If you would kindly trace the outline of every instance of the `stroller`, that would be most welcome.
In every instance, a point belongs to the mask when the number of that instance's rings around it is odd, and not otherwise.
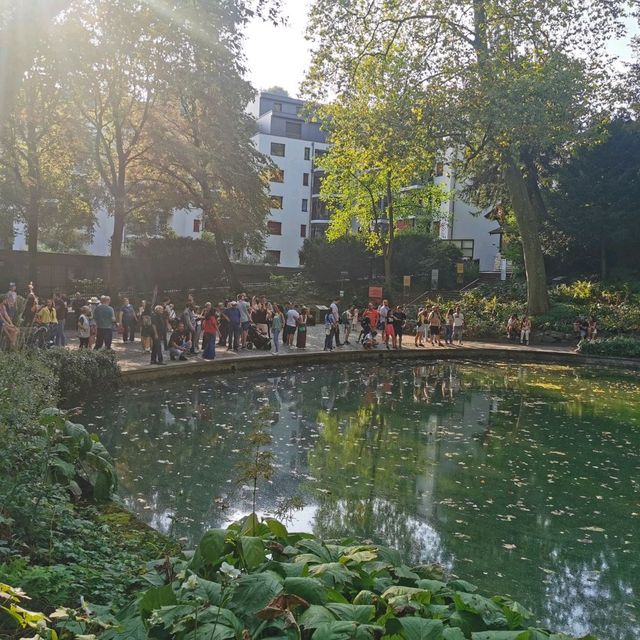
[[[269,338],[264,334],[259,331],[256,325],[252,323],[249,327],[247,336],[248,340],[248,344],[250,344],[257,350],[271,351],[271,342]]]
[[[43,349],[47,349],[55,345],[55,329],[50,325],[31,325],[26,331],[25,344],[28,348]]]

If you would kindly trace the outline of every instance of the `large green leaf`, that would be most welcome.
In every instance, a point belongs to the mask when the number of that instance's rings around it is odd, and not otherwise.
[[[354,622],[336,621],[335,622],[325,623],[318,626],[312,636],[312,640],[349,640],[354,637],[358,625]]]
[[[272,518],[268,518],[264,521],[267,526],[272,534],[278,538],[282,540],[286,540],[288,536],[288,532],[285,526],[277,520]]]
[[[272,572],[264,572],[260,573],[242,576],[238,581],[237,587],[233,595],[232,601],[235,609],[251,614],[255,613],[266,606],[272,599],[282,591],[283,587],[280,577]]]
[[[198,578],[198,583],[196,588],[192,593],[212,605],[220,605],[222,597],[222,587],[219,583],[203,579],[204,578]]]
[[[319,626],[326,623],[333,622],[337,619],[332,612],[324,606],[318,605],[310,605],[298,619],[298,623],[305,628],[310,629],[315,629]]]
[[[251,570],[254,569],[266,560],[266,555],[262,539],[257,537],[241,536],[240,539],[240,547],[247,569]]]
[[[303,550],[307,550],[322,560],[320,561],[325,563],[337,561],[339,556],[333,557],[329,549],[324,545],[318,541],[313,539],[306,539],[299,542],[297,546]]]
[[[357,622],[361,624],[365,624],[369,622],[373,619],[375,612],[375,607],[371,605],[361,605],[334,603],[328,603],[325,607],[329,610],[340,620]]]
[[[489,599],[474,593],[456,592],[454,596],[454,601],[456,609],[480,615],[486,625],[501,628],[508,628],[507,620],[501,608],[496,603]]]
[[[299,596],[311,604],[322,604],[326,603],[327,599],[326,589],[322,582],[314,578],[298,577],[289,577],[284,580],[284,589],[286,593],[294,594]]]
[[[525,625],[526,622],[533,619],[533,613],[518,603],[507,597],[496,596],[491,599],[501,607],[504,614],[511,629],[516,629]]]
[[[153,587],[147,590],[139,601],[138,605],[140,613],[144,616],[164,606],[175,605],[177,604],[176,596],[170,585],[165,585],[161,587]]]
[[[315,564],[309,567],[309,571],[310,575],[320,578],[323,582],[329,586],[333,586],[350,582],[354,578],[356,577],[356,574],[348,569],[345,565],[339,562],[333,562],[329,563]]]
[[[529,640],[529,633],[528,631],[496,630],[498,631],[485,631],[471,634],[472,640]]]
[[[429,604],[431,597],[431,592],[427,590],[411,587],[399,585],[394,585],[385,590],[382,595],[382,599],[389,600],[404,596],[411,600],[415,600],[423,604]]]
[[[439,620],[430,620],[417,617],[404,617],[399,619],[402,629],[402,634],[406,640],[441,640],[443,632],[443,623]]]
[[[213,567],[222,562],[225,554],[226,545],[225,543],[227,532],[221,529],[213,529],[206,532],[203,536],[197,548],[191,563],[192,567],[196,570],[203,565],[208,565]]]
[[[236,632],[232,628],[220,623],[212,622],[200,625],[183,636],[183,640],[227,640],[236,636]]]
[[[443,640],[465,640],[465,637],[461,629],[453,627],[443,628]]]

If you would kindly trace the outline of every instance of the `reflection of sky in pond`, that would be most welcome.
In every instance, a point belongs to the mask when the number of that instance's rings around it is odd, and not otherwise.
[[[84,418],[116,457],[123,501],[150,525],[193,543],[207,528],[222,526],[252,509],[251,481],[242,479],[239,464],[248,459],[247,435],[256,425],[261,407],[267,406],[275,471],[270,482],[260,484],[256,501],[260,513],[273,513],[285,498],[300,495],[306,506],[291,514],[290,530],[311,530],[326,538],[350,536],[394,545],[412,562],[441,562],[453,573],[477,583],[484,592],[510,594],[534,610],[545,624],[580,635],[593,630],[601,640],[629,640],[640,637],[638,559],[640,514],[640,375],[560,366],[397,363],[383,366],[354,364],[177,381],[121,391],[121,397],[87,405]]]

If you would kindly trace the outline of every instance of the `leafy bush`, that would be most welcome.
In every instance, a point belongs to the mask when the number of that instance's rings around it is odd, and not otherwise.
[[[224,530],[211,530],[205,534],[194,554],[173,559],[147,574],[144,579],[153,586],[137,596],[136,601],[114,616],[105,614],[91,623],[95,626],[110,626],[101,636],[101,640],[113,640],[124,637],[193,639],[197,637],[219,639],[244,637],[256,640],[269,637],[294,640],[370,640],[381,637],[402,639],[463,640],[470,637],[476,640],[565,638],[534,627],[533,614],[507,596],[483,597],[475,586],[463,580],[447,580],[438,565],[406,566],[397,551],[377,545],[349,540],[326,544],[311,535],[289,533],[281,523],[273,519],[260,520],[253,514]]]
[[[582,341],[579,346],[579,352],[586,355],[595,355],[634,358],[640,358],[640,339],[626,336],[616,336],[608,338],[599,338],[592,341]]]
[[[71,350],[59,347],[37,352],[37,356],[52,373],[57,382],[57,392],[60,399],[66,402],[74,401],[94,395],[97,389],[102,391],[112,389],[118,384],[120,372],[114,352],[104,351],[95,351],[86,349],[76,350]]]

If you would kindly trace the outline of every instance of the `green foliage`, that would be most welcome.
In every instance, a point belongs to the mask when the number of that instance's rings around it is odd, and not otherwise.
[[[13,627],[17,632],[24,630],[36,633],[33,637],[43,640],[57,640],[58,636],[55,630],[51,629],[48,624],[49,620],[42,612],[35,612],[25,608],[26,600],[30,600],[22,588],[16,588],[0,582],[0,629]]]
[[[592,341],[582,341],[579,345],[579,353],[586,355],[591,355],[610,356],[628,358],[640,358],[640,339],[626,336],[615,336],[608,338],[598,338]]]
[[[353,281],[369,276],[371,266],[372,254],[361,240],[351,236],[340,238],[330,242],[323,238],[309,238],[305,239],[300,255],[301,261],[305,266],[305,270],[312,279],[319,283],[335,283],[341,280],[343,273],[348,273],[347,279]]]
[[[445,581],[441,568],[435,566],[410,568],[403,565],[395,551],[376,545],[355,543],[351,540],[325,543],[310,535],[289,533],[283,525],[272,520],[260,520],[253,514],[223,530],[212,531],[205,535],[194,555],[171,559],[171,571],[151,572],[145,577],[153,587],[137,595],[135,601],[113,616],[97,616],[90,624],[110,627],[101,635],[102,640],[116,638],[126,630],[138,629],[133,638],[155,637],[188,640],[198,637],[225,639],[242,636],[255,640],[272,637],[295,640],[369,640],[383,636],[406,640],[433,640],[496,639],[541,640],[555,637],[549,631],[533,627],[533,614],[510,598],[497,596],[489,598],[477,593],[476,587],[462,580]],[[251,559],[247,554],[248,547],[252,548]]]
[[[53,348],[39,351],[33,356],[41,361],[50,372],[57,384],[57,394],[60,399],[68,403],[94,395],[98,390],[103,391],[115,388],[119,382],[120,372],[114,352],[109,351],[73,350],[62,348]]]

